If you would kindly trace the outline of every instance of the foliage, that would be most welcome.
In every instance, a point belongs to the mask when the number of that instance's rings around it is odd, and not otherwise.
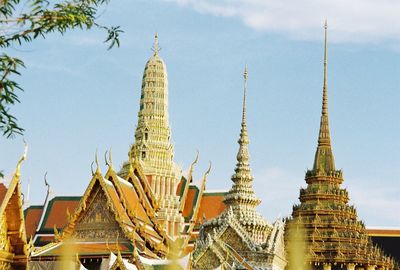
[[[47,34],[54,32],[64,34],[67,30],[76,28],[88,30],[95,27],[102,30],[106,31],[107,36],[104,42],[109,43],[109,50],[116,45],[119,47],[119,36],[122,31],[119,26],[111,27],[104,26],[97,23],[99,10],[100,6],[107,4],[109,0],[63,0],[63,2],[52,3],[46,0],[0,0],[0,47],[4,49],[31,42],[40,37],[45,38]],[[15,104],[20,102],[18,96],[18,91],[24,91],[21,87],[14,79],[21,74],[19,70],[24,67],[24,62],[20,59],[2,53],[0,56],[0,132],[8,138],[18,134],[22,134],[24,129],[18,125],[17,120],[9,110]]]

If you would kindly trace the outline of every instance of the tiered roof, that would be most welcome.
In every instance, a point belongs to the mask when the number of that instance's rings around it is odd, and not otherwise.
[[[299,241],[306,241],[305,262],[314,265],[324,264],[325,269],[330,269],[335,265],[346,266],[351,269],[358,265],[366,266],[377,266],[386,269],[393,269],[393,260],[383,254],[382,250],[373,245],[369,238],[362,221],[358,220],[355,207],[348,204],[349,198],[347,190],[342,188],[343,174],[341,170],[336,170],[332,150],[329,126],[328,107],[327,68],[327,27],[325,23],[324,75],[322,110],[318,142],[313,169],[306,172],[305,180],[308,187],[300,189],[300,204],[293,206],[292,218],[288,221],[288,245],[295,245]],[[289,258],[294,255],[294,251],[289,247]],[[293,270],[300,266],[294,266],[292,261]]]
[[[168,238],[155,218],[155,210],[151,193],[147,192],[139,182],[140,170],[134,163],[125,179],[119,177],[110,164],[108,171],[104,177],[97,168],[90,183],[74,212],[67,217],[67,226],[60,233],[55,227],[54,232],[55,241],[61,243],[65,242],[69,239],[74,239],[78,244],[78,248],[82,254],[90,254],[92,249],[91,245],[96,245],[99,253],[108,254],[105,244],[112,243],[119,243],[127,245],[131,247],[136,246],[147,256],[157,258],[166,256],[167,252],[167,244]],[[33,257],[40,258],[57,254],[52,244],[39,248]],[[84,247],[89,248],[86,251]],[[103,244],[103,248],[99,247]]]

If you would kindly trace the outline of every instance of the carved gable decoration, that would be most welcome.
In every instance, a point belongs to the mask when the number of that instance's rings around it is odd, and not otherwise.
[[[7,227],[7,221],[6,216],[2,216],[0,220],[0,250],[4,252],[11,252],[11,249],[10,240],[7,233],[8,232]],[[2,269],[1,267],[0,269]]]
[[[216,269],[221,265],[220,258],[217,256],[215,252],[219,252],[214,248],[209,247],[205,252],[198,260],[195,265],[195,269]],[[221,253],[220,256],[223,256]],[[224,258],[226,257],[222,258],[221,259],[226,259]]]
[[[115,218],[115,216],[109,205],[107,201],[107,197],[102,189],[98,189],[92,195],[94,197],[91,202],[87,207],[86,211],[81,215],[82,217],[77,223],[74,230],[73,234],[73,238],[78,239],[82,241],[88,242],[99,241],[103,242],[107,239],[111,241],[114,241],[118,239],[118,241],[128,241],[125,237],[123,232]]]
[[[227,244],[233,248],[235,250],[239,252],[244,251],[250,251],[249,247],[248,246],[239,235],[235,229],[234,229],[230,226],[228,226],[219,238],[226,244]]]

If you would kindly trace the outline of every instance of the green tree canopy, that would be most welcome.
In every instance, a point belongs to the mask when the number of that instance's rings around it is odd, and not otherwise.
[[[97,23],[100,7],[107,4],[109,0],[57,0],[53,1],[41,0],[0,0],[0,47],[4,50],[7,48],[25,44],[33,41],[38,38],[45,38],[47,34],[54,32],[64,34],[67,30],[76,28],[87,30],[95,27],[105,31],[106,35],[105,41],[110,49],[114,46],[119,46],[119,36],[122,31],[119,26],[105,26]],[[25,66],[23,60],[11,56],[3,52],[0,55],[0,131],[5,137],[10,138],[17,134],[23,134],[24,129],[18,125],[16,117],[12,113],[11,109],[13,105],[20,102],[18,96],[18,91],[23,91],[22,87],[15,80],[20,74],[19,70]]]

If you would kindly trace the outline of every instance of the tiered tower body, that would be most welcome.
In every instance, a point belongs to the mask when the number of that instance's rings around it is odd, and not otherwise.
[[[181,232],[184,219],[179,212],[179,198],[176,194],[176,190],[181,177],[181,169],[173,162],[174,150],[171,141],[171,131],[169,126],[168,107],[168,80],[166,66],[164,62],[159,56],[158,36],[156,34],[153,48],[154,54],[147,62],[144,70],[137,127],[135,133],[135,141],[130,150],[129,156],[139,160],[144,173],[159,204],[158,218],[163,224],[168,235],[172,237],[177,236]],[[129,168],[129,162],[125,162],[120,173],[122,176],[126,174]]]
[[[292,217],[287,224],[287,239],[289,253],[289,269],[302,269],[290,259],[297,257],[294,253],[298,252],[297,256],[302,256],[300,250],[292,247],[302,247],[297,243],[301,241],[305,242],[305,259],[301,260],[314,269],[347,269],[351,270],[358,269],[393,269],[393,262],[389,257],[385,256],[381,250],[373,245],[366,232],[363,222],[358,220],[355,207],[348,204],[349,198],[347,190],[342,188],[343,175],[341,170],[336,170],[331,144],[328,113],[327,66],[327,26],[325,23],[324,68],[324,77],[322,107],[322,112],[318,142],[313,169],[306,172],[305,180],[308,187],[300,189],[300,204],[293,206]]]

